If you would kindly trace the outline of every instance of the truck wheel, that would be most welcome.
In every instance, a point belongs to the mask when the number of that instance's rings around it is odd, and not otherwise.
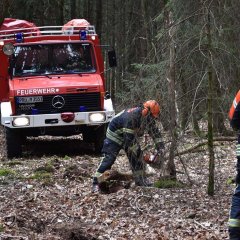
[[[92,143],[94,138],[94,129],[90,127],[86,127],[83,131],[82,133],[83,139],[84,142],[88,143]]]
[[[98,153],[102,153],[101,152],[103,145],[106,134],[107,124],[105,124],[101,126],[95,130],[95,136],[94,141],[95,149],[95,153],[100,154]]]
[[[105,137],[107,126],[107,124],[102,125],[97,127],[89,127],[84,130],[82,134],[83,134],[83,141],[87,143],[94,143],[95,151],[95,153],[101,153],[102,148]]]
[[[15,129],[11,129],[6,127],[4,127],[4,154],[7,158],[11,159],[16,157],[17,158],[22,156],[21,136]]]

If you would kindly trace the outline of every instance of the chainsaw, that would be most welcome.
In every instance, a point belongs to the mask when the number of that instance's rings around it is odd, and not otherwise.
[[[145,163],[149,164],[151,167],[156,168],[161,168],[164,161],[164,158],[162,152],[155,152],[154,154],[152,153],[146,153],[143,155],[143,159]]]

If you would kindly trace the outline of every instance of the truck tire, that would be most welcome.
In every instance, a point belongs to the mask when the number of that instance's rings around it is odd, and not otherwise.
[[[83,141],[87,143],[92,143],[94,138],[94,131],[91,127],[87,127],[82,131]]]
[[[96,127],[87,127],[82,133],[83,137],[83,141],[87,143],[94,143],[95,153],[99,154],[100,153],[101,153],[102,148],[106,133],[107,125],[108,124],[106,124]]]
[[[95,153],[100,154],[102,149],[105,137],[106,136],[107,124],[105,124],[101,126],[95,130],[94,147],[95,145]]]
[[[9,158],[9,159],[21,157],[22,155],[22,145],[21,139],[22,141],[21,135],[15,129],[11,129],[6,127],[4,127],[4,153],[5,157]]]

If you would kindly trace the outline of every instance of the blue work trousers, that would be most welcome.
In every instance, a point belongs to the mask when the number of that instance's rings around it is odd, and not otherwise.
[[[104,145],[102,150],[103,156],[103,158],[97,171],[98,173],[102,173],[106,171],[107,170],[111,169],[111,168],[115,161],[118,154],[121,149],[124,149],[126,153],[129,160],[130,165],[133,172],[142,171],[144,170],[144,166],[143,162],[139,159],[142,153],[140,147],[135,151],[137,152],[133,152],[129,150],[129,146],[121,146],[107,138],[106,138],[104,142]]]
[[[229,226],[229,234],[230,240],[240,240],[240,184],[238,184],[232,197],[232,203],[230,211]]]

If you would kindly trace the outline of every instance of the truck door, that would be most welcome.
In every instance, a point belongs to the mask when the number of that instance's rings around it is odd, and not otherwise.
[[[8,56],[5,55],[1,49],[0,51],[0,85],[0,102],[5,101],[9,101],[9,87],[8,83],[9,77],[8,71],[9,67],[9,61]]]

